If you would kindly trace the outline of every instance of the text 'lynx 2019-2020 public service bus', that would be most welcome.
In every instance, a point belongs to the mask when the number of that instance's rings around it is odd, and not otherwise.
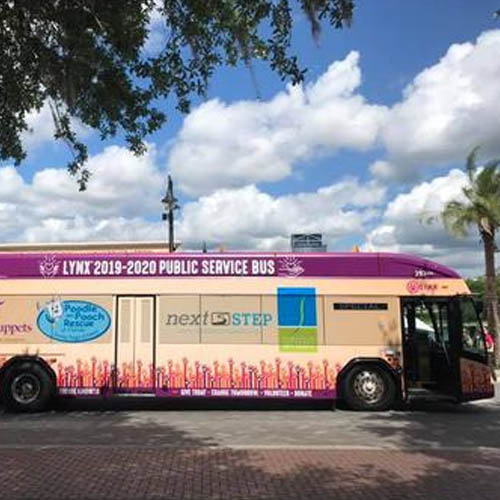
[[[32,411],[44,408],[53,396],[89,396],[123,394],[144,394],[168,397],[342,399],[351,409],[385,409],[417,390],[465,401],[493,396],[483,331],[467,285],[453,269],[410,255],[373,253],[269,254],[239,253],[171,254],[155,250],[137,251],[16,251],[0,251],[0,387],[5,404],[13,410]]]

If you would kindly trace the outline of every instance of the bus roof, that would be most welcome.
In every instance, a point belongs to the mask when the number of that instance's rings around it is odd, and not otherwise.
[[[168,252],[168,243],[163,241],[90,241],[88,242],[60,242],[40,243],[36,242],[30,243],[4,243],[0,244],[0,253],[7,252],[13,253],[36,252],[50,252],[57,253],[61,252],[74,253],[101,252]],[[175,248],[180,248],[180,242],[175,241]]]
[[[127,278],[150,277],[275,277],[357,278],[460,279],[459,274],[446,266],[413,255],[390,253],[260,253],[252,252],[224,253],[173,253],[154,251],[121,251],[69,252],[4,252],[0,251],[0,278],[6,279],[47,278]]]

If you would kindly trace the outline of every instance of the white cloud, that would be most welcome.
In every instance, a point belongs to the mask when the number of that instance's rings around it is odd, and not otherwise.
[[[398,170],[391,171],[398,177],[408,177],[413,168],[434,164],[463,163],[468,152],[476,145],[483,144],[485,154],[500,154],[500,99],[498,99],[498,83],[500,79],[500,30],[482,33],[475,43],[453,44],[439,62],[421,72],[405,90],[403,100],[392,108],[387,121],[383,124],[381,134],[391,160],[398,165]]]
[[[153,9],[151,11],[148,26],[148,35],[143,50],[146,55],[155,55],[164,48],[167,38],[168,33],[165,21],[165,16],[162,12],[162,8],[164,7],[164,0],[155,0]]]
[[[54,138],[55,128],[52,115],[49,104],[46,101],[39,111],[33,110],[26,114],[26,120],[28,129],[21,134],[21,140],[25,149],[27,150],[28,154],[32,153],[38,148],[45,146],[49,143],[54,143],[58,145],[63,145],[61,141],[56,142]],[[88,137],[91,133],[91,129],[83,124],[78,119],[71,119],[71,125],[79,140]]]
[[[36,173],[32,183],[25,195],[26,199],[34,196],[33,203],[36,211],[40,216],[47,217],[72,210],[74,215],[84,213],[90,215],[107,216],[114,215],[147,214],[156,208],[159,213],[161,209],[160,200],[165,181],[155,166],[155,150],[151,146],[148,153],[142,156],[136,156],[124,148],[116,146],[106,147],[103,152],[89,159],[88,168],[93,173],[87,191],[79,192],[74,178],[70,177],[65,169],[47,168]]]
[[[368,169],[372,175],[376,178],[380,180],[388,180],[393,179],[397,172],[397,166],[387,161],[383,160],[377,160],[370,165]]]
[[[55,130],[51,113],[50,108],[46,102],[39,111],[32,111],[27,114],[26,119],[28,130],[23,133],[21,139],[26,149],[31,150],[48,141],[54,140],[54,134]]]
[[[419,175],[424,167],[442,164],[463,163],[471,148],[481,143],[483,153],[487,156],[500,155],[500,101],[498,97],[498,82],[500,78],[500,29],[484,33],[473,43],[453,44],[439,62],[419,73],[405,91],[403,100],[391,108],[387,121],[382,125],[381,136],[388,152],[388,160],[376,162],[370,166],[370,173],[380,180],[394,179],[407,180]],[[440,221],[430,225],[421,222],[426,216],[440,213],[448,201],[462,197],[462,187],[468,183],[464,171],[452,170],[447,174],[415,186],[408,192],[401,194],[389,203],[379,224],[368,234],[365,248],[385,251],[400,251],[420,254],[457,268],[467,275],[483,274],[482,247],[476,229],[472,227],[468,238],[456,239],[448,234]]]
[[[367,104],[362,96],[354,92],[361,83],[358,52],[351,52],[344,60],[333,63],[316,82],[305,87],[291,86],[267,102],[241,101],[231,104],[226,104],[218,100],[211,100],[195,109],[186,119],[169,156],[168,167],[183,191],[192,196],[209,193],[221,188],[234,188],[254,183],[278,181],[290,175],[293,165],[297,162],[325,152],[333,153],[340,148],[367,149],[374,145],[381,122],[385,119],[386,107]]]
[[[155,164],[155,150],[151,147],[148,153],[138,157],[121,147],[113,146],[107,148],[101,153],[89,159],[88,167],[94,174],[91,178],[88,191],[78,193],[78,187],[74,179],[70,177],[65,168],[47,168],[37,172],[30,183],[24,181],[17,169],[10,166],[0,168],[0,240],[5,241],[13,240],[24,241],[44,240],[53,241],[96,239],[102,235],[106,239],[118,236],[122,239],[136,229],[124,230],[124,221],[128,220],[133,223],[139,218],[154,214],[159,218],[162,210],[160,201],[165,187],[165,181]],[[108,221],[108,225],[102,223]]]
[[[332,250],[340,247],[343,237],[362,234],[371,226],[365,247],[370,249],[419,253],[472,274],[482,272],[481,249],[473,229],[469,238],[458,240],[448,236],[441,223],[427,225],[419,222],[427,214],[439,213],[446,202],[459,196],[466,181],[465,174],[457,170],[418,185],[394,198],[379,217],[385,194],[382,184],[391,179],[407,179],[427,166],[457,162],[461,164],[472,146],[484,143],[484,155],[500,154],[500,104],[497,88],[500,77],[500,30],[482,34],[476,42],[452,45],[440,61],[421,72],[406,89],[401,102],[390,108],[368,103],[358,91],[361,81],[358,52],[351,52],[344,60],[335,62],[317,81],[302,87],[289,87],[266,102],[242,101],[228,104],[216,99],[204,103],[187,116],[171,150],[168,167],[176,183],[188,196],[203,196],[185,205],[176,228],[185,248],[200,248],[202,242],[242,249],[287,249],[292,232],[324,232]],[[145,157],[136,157],[121,147],[111,147],[90,159],[89,168],[96,172],[86,193],[77,193],[77,186],[64,169],[47,168],[38,172],[29,184],[11,167],[0,169],[0,239],[38,241],[134,239],[164,239],[166,229],[159,218],[165,178],[157,168],[154,148]],[[291,174],[298,164],[316,156],[336,153],[340,149],[367,150],[384,145],[387,155],[367,167],[376,181],[367,184],[351,178],[311,192],[274,196],[265,192],[260,183],[281,181]],[[47,107],[29,118],[35,132],[26,136],[30,148],[51,140],[53,131],[47,125]],[[158,16],[152,20],[152,26],[161,22]]]
[[[216,100],[211,100],[195,109],[185,120],[171,151],[168,166],[186,193],[193,196],[210,193],[221,187],[236,188],[252,183],[275,182],[288,177],[299,162],[324,154],[333,154],[341,148],[349,148],[360,151],[384,144],[388,157],[372,164],[369,169],[374,176],[382,180],[397,180],[407,182],[417,179],[425,166],[462,163],[474,145],[482,144],[484,155],[500,155],[500,102],[497,89],[500,74],[500,29],[483,33],[474,43],[453,44],[439,62],[420,72],[405,90],[401,101],[390,108],[368,103],[358,91],[361,81],[358,52],[352,52],[343,60],[334,62],[318,80],[304,87],[289,87],[267,102],[243,101],[229,104]]]
[[[88,191],[81,194],[64,169],[45,169],[38,172],[30,183],[24,181],[14,167],[0,168],[0,241],[52,242],[63,241],[165,240],[165,223],[160,220],[161,209],[160,200],[164,190],[163,176],[154,164],[155,151],[138,158],[122,148],[110,147],[101,154],[90,159],[89,166],[96,174]],[[235,249],[288,250],[290,234],[294,232],[321,232],[332,246],[348,235],[365,233],[367,224],[380,214],[380,207],[385,197],[385,188],[374,182],[362,183],[354,178],[349,178],[314,191],[281,196],[273,196],[261,191],[254,185],[233,189],[223,189],[185,204],[176,225],[176,235],[183,243],[183,249],[200,249],[204,240],[211,248],[222,244]]]
[[[239,101],[230,104],[214,99],[202,104],[186,117],[170,152],[168,167],[181,188],[191,197],[209,193],[221,188],[236,188],[251,184],[280,181],[289,176],[297,165],[319,155],[333,154],[343,147],[361,151],[383,144],[388,155],[368,167],[373,175],[382,180],[416,180],[425,166],[461,163],[474,145],[483,144],[482,153],[488,156],[500,154],[500,104],[497,87],[500,80],[500,29],[481,34],[476,41],[452,45],[439,61],[420,72],[405,90],[400,102],[389,108],[369,102],[360,94],[361,74],[358,52],[351,52],[342,60],[334,62],[316,81],[304,86],[288,87],[268,101]],[[29,113],[28,120],[31,131],[22,135],[25,143],[30,150],[53,141],[53,126],[49,107],[45,105],[39,113]],[[158,9],[163,3],[158,0],[151,17],[148,50],[156,50],[165,37],[164,20]],[[90,131],[75,123],[79,134],[86,134]]]
[[[455,238],[448,234],[439,217],[431,224],[425,221],[431,216],[439,216],[447,202],[456,199],[463,199],[462,189],[468,182],[466,175],[463,171],[454,169],[445,176],[438,177],[429,182],[424,182],[414,187],[408,192],[399,195],[388,204],[381,221],[367,236],[364,249],[373,251],[403,252],[421,255],[440,262],[462,271],[465,275],[472,276],[483,272],[481,243],[475,228],[471,226],[469,236],[465,238]]]
[[[358,52],[351,52],[342,60],[334,62],[316,81],[304,86],[288,87],[268,101],[239,101],[229,104],[215,98],[196,108],[186,117],[170,151],[168,166],[178,185],[186,194],[194,197],[223,188],[236,188],[251,184],[280,181],[291,175],[297,165],[320,155],[331,155],[343,148],[361,151],[384,145],[388,156],[370,165],[369,170],[378,179],[408,181],[417,179],[425,166],[461,163],[474,145],[483,144],[482,152],[488,156],[500,154],[500,103],[496,85],[500,78],[500,29],[483,33],[474,43],[453,44],[439,62],[420,72],[405,90],[401,101],[390,108],[369,102],[360,94],[361,74]],[[31,113],[28,120],[33,132],[24,133],[25,144],[32,148],[53,140],[53,126],[48,106],[44,106],[40,113]],[[165,36],[163,18],[156,7],[151,18],[150,49]]]
[[[253,185],[231,190],[227,189],[217,191],[185,205],[182,219],[179,224],[179,236],[186,246],[199,246],[199,242],[205,241],[211,245],[224,244],[231,248],[269,250],[273,249],[288,250],[290,235],[297,232],[322,232],[331,246],[345,236],[364,233],[366,223],[379,214],[377,207],[381,204],[385,196],[385,189],[376,183],[361,184],[355,179],[347,179],[338,183],[323,187],[314,192],[307,192],[275,197],[261,191]]]
[[[462,189],[468,182],[466,174],[462,170],[454,169],[445,176],[437,177],[430,181],[422,183],[413,187],[409,193],[401,194],[388,204],[385,214],[389,219],[397,219],[409,215],[413,216],[426,214],[431,215],[440,213],[447,202],[453,199],[463,199]]]
[[[23,241],[30,242],[73,242],[96,241],[150,241],[163,239],[162,235],[163,224],[151,222],[139,217],[128,218],[122,217],[99,218],[92,216],[77,215],[69,218],[49,218],[41,220],[39,224],[26,227],[23,234]]]

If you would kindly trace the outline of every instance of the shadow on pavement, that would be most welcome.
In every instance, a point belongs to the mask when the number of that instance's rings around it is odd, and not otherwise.
[[[297,450],[245,451],[221,449],[114,449],[109,447],[105,449],[33,450],[20,451],[14,468],[11,457],[4,457],[4,452],[0,449],[0,458],[7,466],[0,469],[0,480],[4,497],[13,500],[26,500],[35,498],[113,500],[148,499],[267,500],[336,499],[347,500],[362,499],[399,500],[422,499],[457,500],[497,500],[498,457],[482,453],[458,453],[435,452],[427,454],[396,451],[328,451]]]
[[[380,413],[375,416],[363,414],[361,424],[366,431],[383,440],[397,438],[405,448],[434,449],[460,447],[469,447],[473,449],[479,447],[500,448],[500,429],[499,408],[495,405],[486,405],[470,404],[456,405],[448,403],[431,403],[419,402],[410,406],[410,411],[394,411],[386,413]]]
[[[311,402],[301,401],[286,404],[282,401],[218,400],[195,399],[177,400],[166,400],[147,398],[115,398],[104,399],[59,399],[50,411],[32,414],[18,414],[5,412],[0,415],[0,447],[51,446],[68,448],[72,446],[126,446],[149,447],[192,448],[214,447],[221,446],[220,432],[227,434],[227,430],[220,426],[212,431],[210,427],[210,411],[248,410],[265,412],[276,410],[283,411],[283,418],[286,422],[286,410],[292,410],[331,409],[331,404],[311,405]],[[179,425],[179,412],[187,411],[202,410],[192,412],[184,425]],[[174,421],[170,421],[169,412],[177,412]],[[204,427],[204,432],[200,433],[199,426]],[[243,417],[241,429],[245,430]],[[232,420],[237,422],[233,414]]]
[[[329,411],[334,407],[331,401],[285,400],[227,399],[187,398],[181,399],[142,397],[115,397],[106,398],[91,398],[83,399],[61,398],[55,401],[52,408],[57,411],[165,411],[192,411],[196,410],[205,411],[219,411],[223,410],[238,411],[283,411],[318,410]]]
[[[499,499],[497,484],[500,473],[500,451],[477,450],[478,446],[499,446],[498,407],[483,405],[462,405],[416,403],[411,406],[412,411],[394,411],[383,413],[354,413],[362,428],[383,441],[398,436],[404,444],[403,449],[355,450],[346,448],[325,450],[297,449],[237,450],[224,448],[215,436],[200,436],[169,424],[167,410],[268,410],[282,401],[236,401],[121,399],[114,398],[109,400],[60,400],[50,415],[2,415],[2,419],[18,428],[17,449],[0,448],[2,498],[21,500],[45,498],[53,500],[74,499],[112,500],[193,499],[222,500],[367,499],[399,500],[422,499],[456,500]],[[49,432],[48,441],[54,445],[33,449],[33,436],[23,431],[24,423],[30,421],[39,433]],[[68,436],[63,424],[69,419],[73,421],[74,436]],[[92,435],[92,439],[82,441],[81,433]],[[298,410],[295,403],[281,408]],[[198,420],[211,417],[200,411]],[[308,410],[312,409],[310,402],[300,402]],[[283,423],[287,425],[287,412],[283,411]],[[131,414],[128,410],[149,410]]]

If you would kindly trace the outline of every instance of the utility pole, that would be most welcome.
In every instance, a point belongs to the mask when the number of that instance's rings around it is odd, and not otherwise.
[[[165,211],[162,215],[162,219],[167,221],[167,234],[169,249],[170,254],[175,251],[174,232],[174,210],[180,209],[177,203],[178,199],[174,197],[173,190],[173,185],[172,180],[170,175],[168,175],[168,179],[166,195],[161,201],[165,207]]]

